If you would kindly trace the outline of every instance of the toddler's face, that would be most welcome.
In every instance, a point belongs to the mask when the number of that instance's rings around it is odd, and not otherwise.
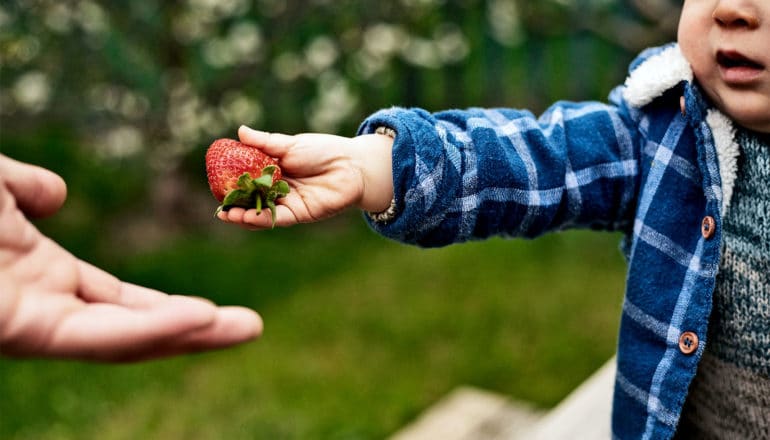
[[[678,39],[682,52],[692,66],[696,79],[716,106],[739,124],[747,128],[764,133],[770,133],[770,0],[685,0],[679,25]]]

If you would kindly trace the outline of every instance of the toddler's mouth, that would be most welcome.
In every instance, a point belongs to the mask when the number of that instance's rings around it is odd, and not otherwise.
[[[736,51],[726,50],[717,52],[716,61],[719,69],[721,77],[725,84],[734,87],[752,87],[759,79],[767,77],[764,65]]]
[[[763,70],[764,66],[756,61],[752,60],[737,52],[733,51],[718,51],[716,61],[721,67],[729,69],[732,68],[746,68],[750,69]]]

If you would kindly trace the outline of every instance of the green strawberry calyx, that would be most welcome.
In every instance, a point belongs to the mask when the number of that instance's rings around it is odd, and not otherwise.
[[[230,190],[225,196],[221,204],[217,209],[215,215],[222,211],[226,211],[234,207],[241,207],[247,209],[255,208],[258,212],[262,211],[263,207],[267,207],[271,212],[273,225],[275,224],[276,216],[276,207],[275,203],[276,199],[286,196],[290,191],[288,183],[283,180],[279,180],[273,183],[273,175],[277,168],[274,164],[264,167],[259,178],[252,178],[250,173],[246,172],[241,175],[237,182],[237,188]]]

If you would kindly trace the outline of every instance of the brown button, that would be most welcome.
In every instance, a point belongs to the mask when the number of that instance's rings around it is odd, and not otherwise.
[[[682,333],[679,339],[679,348],[682,353],[686,355],[689,355],[693,353],[697,350],[699,345],[699,341],[698,337],[695,333],[687,331]]]
[[[685,98],[686,97],[682,96],[680,98],[680,110],[682,115],[685,116],[686,114],[686,103]]]
[[[715,219],[711,216],[705,216],[702,221],[701,230],[702,236],[706,239],[711,239],[714,235],[716,231],[716,223]]]

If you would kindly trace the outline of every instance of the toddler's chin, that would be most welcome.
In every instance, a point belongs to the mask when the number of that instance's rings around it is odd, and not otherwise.
[[[765,98],[762,100],[768,102],[752,103],[750,98],[737,103],[737,105],[723,105],[718,108],[738,125],[756,132],[766,134],[770,134],[770,98]]]
[[[741,126],[755,132],[770,136],[770,119],[766,118],[758,120],[754,119],[745,119],[735,118],[736,123]]]

